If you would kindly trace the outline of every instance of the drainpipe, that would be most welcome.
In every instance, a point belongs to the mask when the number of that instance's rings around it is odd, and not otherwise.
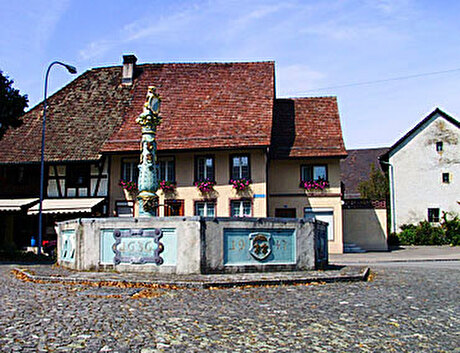
[[[395,210],[395,198],[394,177],[394,166],[390,163],[379,159],[380,163],[390,166],[391,191],[391,200],[390,211],[392,222],[392,233],[396,232]]]

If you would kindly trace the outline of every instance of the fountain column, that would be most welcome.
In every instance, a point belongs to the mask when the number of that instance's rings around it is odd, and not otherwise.
[[[157,164],[156,157],[157,146],[156,141],[157,126],[161,123],[160,110],[161,99],[154,86],[149,86],[145,104],[142,112],[136,120],[136,121],[142,128],[141,152],[139,168],[139,174],[138,185],[139,193],[137,197],[139,204],[139,217],[152,217],[157,216],[158,208],[158,197],[156,194],[159,185]]]

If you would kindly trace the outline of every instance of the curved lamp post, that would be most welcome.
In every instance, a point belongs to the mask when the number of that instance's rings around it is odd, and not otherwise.
[[[44,95],[43,112],[42,132],[41,149],[40,172],[40,190],[39,213],[39,224],[38,247],[38,254],[41,255],[42,245],[42,210],[44,195],[44,163],[45,141],[46,120],[47,98],[47,93],[48,79],[51,68],[55,64],[63,66],[67,69],[69,73],[73,74],[77,74],[77,69],[73,66],[58,61],[54,61],[48,66],[45,77]]]

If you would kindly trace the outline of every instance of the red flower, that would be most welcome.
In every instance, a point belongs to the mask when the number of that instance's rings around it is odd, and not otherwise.
[[[211,192],[216,184],[216,182],[208,178],[205,179],[200,181],[197,181],[193,184],[203,193],[207,193]]]
[[[247,187],[248,189],[249,185],[253,182],[249,179],[243,178],[239,179],[232,179],[231,178],[230,183],[233,187],[235,189],[238,191],[244,191]]]

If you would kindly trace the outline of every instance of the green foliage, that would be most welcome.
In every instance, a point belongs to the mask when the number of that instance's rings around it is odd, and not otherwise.
[[[12,88],[13,80],[9,80],[7,76],[4,76],[0,70],[0,139],[1,139],[9,127],[18,127],[22,124],[22,120],[20,118],[24,113],[25,108],[28,106],[28,100],[27,95],[21,95],[19,90]]]
[[[440,225],[434,225],[426,221],[423,221],[416,225],[409,224],[401,226],[401,232],[396,235],[400,244],[405,245],[460,245],[460,218],[456,216],[444,212]]]
[[[444,231],[447,242],[452,245],[460,245],[460,218],[456,215],[444,212],[442,217],[441,226]]]
[[[389,199],[389,185],[388,178],[377,168],[376,168],[374,163],[371,163],[371,169],[369,175],[369,180],[361,182],[358,186],[358,190],[360,191],[361,197],[365,199],[376,200],[385,200]]]

